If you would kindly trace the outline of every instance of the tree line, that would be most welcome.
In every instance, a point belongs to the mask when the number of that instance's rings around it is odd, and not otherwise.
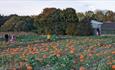
[[[47,8],[43,9],[43,13],[42,11],[39,15],[33,16],[19,16],[15,14],[13,15],[8,16],[4,16],[0,15],[0,31],[2,32],[6,32],[11,31],[18,32],[22,31],[27,32],[34,32],[40,34],[50,34],[48,33],[52,34],[65,35],[91,35],[93,34],[93,30],[91,24],[90,25],[90,20],[95,20],[99,21],[104,22],[108,21],[115,22],[115,12],[109,10],[105,11],[98,10],[93,12],[94,11],[87,11],[84,13],[80,12],[76,12],[76,10],[72,8],[68,8],[61,10],[63,9],[51,8]]]

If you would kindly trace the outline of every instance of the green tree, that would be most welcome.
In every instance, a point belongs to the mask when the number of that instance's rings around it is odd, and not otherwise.
[[[79,22],[82,21],[85,17],[84,13],[80,12],[79,13],[78,11],[77,16],[79,20]]]
[[[85,16],[91,18],[93,16],[94,12],[92,11],[86,11],[85,14]]]
[[[69,34],[75,35],[76,34],[76,30],[77,28],[76,27],[78,23],[79,20],[76,13],[75,9],[71,8],[65,8],[67,9],[63,10],[64,15],[65,27],[65,31],[68,35]],[[71,26],[73,27],[70,27]]]
[[[93,34],[93,30],[90,22],[92,20],[90,18],[86,17],[80,22],[79,23],[77,26],[77,31],[76,29],[77,35],[92,35]]]
[[[33,19],[31,19],[31,18],[27,16],[28,17],[18,16],[12,16],[11,18],[4,23],[5,24],[1,26],[1,31],[30,31],[34,29],[33,23]]]

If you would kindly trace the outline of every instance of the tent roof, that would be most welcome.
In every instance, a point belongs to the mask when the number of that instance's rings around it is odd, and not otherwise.
[[[91,20],[91,23],[94,24],[103,24],[103,23],[95,20]]]

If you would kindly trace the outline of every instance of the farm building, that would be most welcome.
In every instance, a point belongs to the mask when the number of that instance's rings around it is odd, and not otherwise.
[[[101,25],[102,34],[115,34],[115,23],[111,23],[113,22],[109,23],[103,23],[102,27]]]
[[[115,34],[115,23],[103,23],[95,20],[91,20],[91,23],[94,30],[94,34],[98,35],[103,34]]]

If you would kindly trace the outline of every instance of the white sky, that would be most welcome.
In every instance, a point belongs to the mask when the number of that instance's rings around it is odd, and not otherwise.
[[[7,15],[13,14],[24,15],[38,15],[44,8],[49,7],[54,7],[63,9],[68,7],[72,7],[72,8],[76,9],[76,11],[80,12],[84,12],[90,10],[94,11],[94,10],[98,9],[103,10],[111,10],[115,12],[115,0],[0,0],[0,14]]]

